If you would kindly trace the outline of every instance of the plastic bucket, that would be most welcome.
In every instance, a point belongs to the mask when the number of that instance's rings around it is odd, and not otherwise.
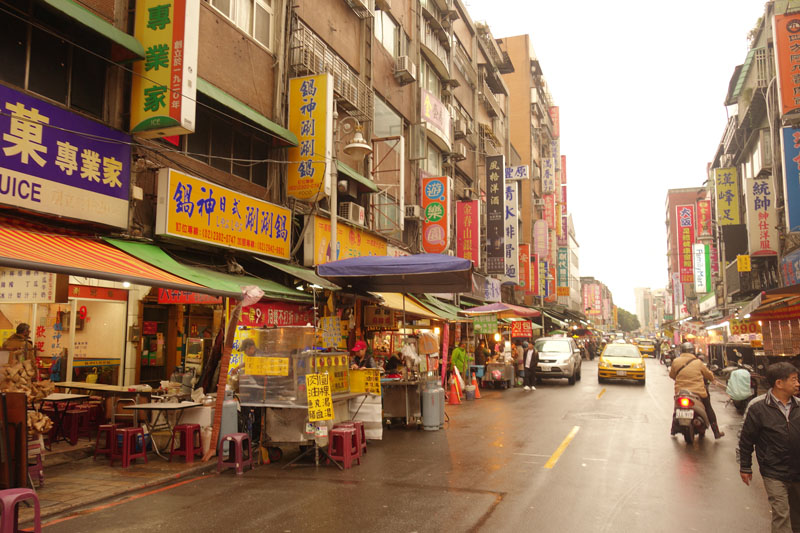
[[[475,400],[475,390],[474,386],[471,386],[471,385],[464,388],[465,398],[467,400]]]

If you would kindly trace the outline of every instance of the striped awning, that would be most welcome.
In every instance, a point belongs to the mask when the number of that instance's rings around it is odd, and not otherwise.
[[[164,271],[129,255],[115,248],[87,237],[59,234],[43,229],[22,226],[8,221],[0,221],[0,266],[20,268],[132,283],[136,284],[197,292],[214,293],[207,288]]]

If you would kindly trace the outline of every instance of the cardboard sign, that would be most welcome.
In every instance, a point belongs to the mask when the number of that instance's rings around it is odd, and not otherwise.
[[[350,390],[354,393],[367,393],[381,396],[380,370],[376,369],[359,369],[350,371],[350,381],[351,385]]]
[[[308,405],[308,414],[310,422],[326,420],[333,420],[334,416],[329,374],[307,374],[305,377],[306,381]]]

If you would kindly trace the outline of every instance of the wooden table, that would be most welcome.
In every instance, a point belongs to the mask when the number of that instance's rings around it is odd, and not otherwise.
[[[53,443],[57,443],[60,440],[68,440],[68,437],[65,433],[63,426],[63,420],[70,403],[76,401],[89,399],[89,395],[83,394],[52,393],[43,399],[41,403],[48,402],[52,402],[54,411],[54,419],[53,421],[55,428]],[[64,410],[59,410],[59,404],[65,404]]]
[[[140,398],[145,397],[149,397],[153,391],[142,391],[130,386],[122,386],[82,382],[67,381],[63,382],[56,382],[54,386],[70,391],[74,389],[104,393],[104,396],[110,396],[112,399],[112,406],[110,418],[111,423],[116,423],[117,411],[117,406],[121,399],[131,400],[138,404]],[[130,415],[121,415],[126,417]]]
[[[138,415],[139,411],[147,411],[156,413],[154,420],[150,421],[147,416],[144,423],[148,433],[150,434],[154,452],[160,457],[168,460],[169,458],[162,454],[152,436],[155,431],[159,431],[168,430],[170,436],[165,449],[170,447],[174,437],[173,432],[174,428],[179,422],[184,410],[202,405],[203,404],[194,402],[178,403],[156,403],[155,402],[123,406],[123,409],[134,411],[134,418],[138,420]],[[167,413],[172,412],[177,413],[174,424],[171,424]],[[159,423],[160,418],[163,422]]]

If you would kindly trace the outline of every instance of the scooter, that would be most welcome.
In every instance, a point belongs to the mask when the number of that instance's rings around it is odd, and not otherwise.
[[[739,362],[738,366],[724,369],[722,373],[729,373],[727,381],[726,392],[737,410],[740,414],[744,414],[748,404],[753,399],[758,395],[758,383],[752,368],[748,365]]]
[[[697,439],[703,439],[706,431],[710,425],[704,406],[700,397],[686,390],[681,390],[674,398],[674,408],[671,435],[679,433],[683,435],[686,444],[692,444],[696,435]]]
[[[676,348],[674,344],[662,354],[663,362],[667,368],[670,368],[672,362],[676,357],[675,352]]]

